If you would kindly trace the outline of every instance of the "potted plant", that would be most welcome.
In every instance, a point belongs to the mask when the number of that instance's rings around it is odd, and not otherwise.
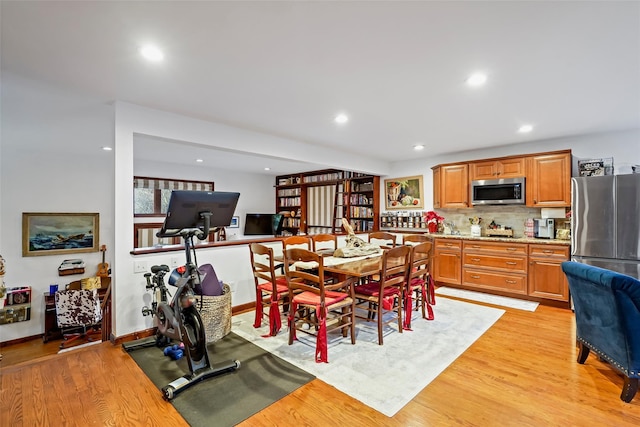
[[[444,217],[443,217],[439,215],[434,211],[429,211],[424,214],[424,219],[427,224],[428,229],[430,233],[435,233],[438,231],[440,222],[444,221]]]

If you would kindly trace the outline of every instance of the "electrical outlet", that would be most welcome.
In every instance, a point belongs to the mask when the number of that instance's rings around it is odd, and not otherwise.
[[[171,266],[172,268],[176,268],[180,266],[179,263],[179,258],[176,257],[172,257],[170,261]]]
[[[134,264],[134,273],[143,273],[147,271],[147,262],[145,261],[135,261]]]

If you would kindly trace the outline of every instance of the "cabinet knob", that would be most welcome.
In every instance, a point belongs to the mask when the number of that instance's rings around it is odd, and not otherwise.
[[[472,261],[477,262],[481,261],[480,260],[479,258],[472,258]]]
[[[476,275],[471,275],[470,277],[474,279],[480,279],[480,276]]]
[[[505,282],[510,284],[514,284],[517,282],[514,280],[505,280]]]

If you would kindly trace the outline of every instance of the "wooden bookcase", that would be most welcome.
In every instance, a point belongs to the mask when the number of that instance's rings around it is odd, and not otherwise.
[[[310,208],[309,204],[314,202],[307,199],[307,192],[310,187],[335,185],[337,197],[327,202],[331,207],[333,220],[337,225],[336,229],[341,229],[341,218],[345,217],[349,221],[356,232],[364,232],[375,231],[379,229],[379,203],[380,181],[378,176],[362,174],[356,172],[327,169],[296,174],[276,176],[276,212],[283,213],[285,217],[283,225],[284,233],[295,235],[301,233],[308,233],[307,221],[309,217]],[[332,229],[327,228],[326,232],[331,233]],[[335,211],[336,202],[339,207]]]

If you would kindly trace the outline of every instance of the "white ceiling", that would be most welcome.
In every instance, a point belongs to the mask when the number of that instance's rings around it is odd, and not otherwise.
[[[640,2],[590,1],[446,1],[189,2],[95,1],[75,2],[1,2],[2,70],[109,101],[119,100],[295,140],[367,155],[390,162],[520,142],[640,127]],[[142,138],[136,157],[151,151],[155,157],[172,158],[173,144]],[[150,41],[165,51],[165,61],[150,65],[139,56],[139,46]],[[472,89],[464,81],[474,71],[485,71],[489,80],[484,87]],[[294,171],[299,164],[270,159],[273,173]],[[346,112],[352,120],[340,127],[331,120],[338,112]],[[515,131],[522,123],[534,124],[534,131],[523,136]],[[242,165],[262,169],[266,161],[258,157]],[[421,154],[412,150],[417,142],[428,146]],[[154,150],[142,149],[153,142]],[[218,159],[226,153],[214,152]]]

